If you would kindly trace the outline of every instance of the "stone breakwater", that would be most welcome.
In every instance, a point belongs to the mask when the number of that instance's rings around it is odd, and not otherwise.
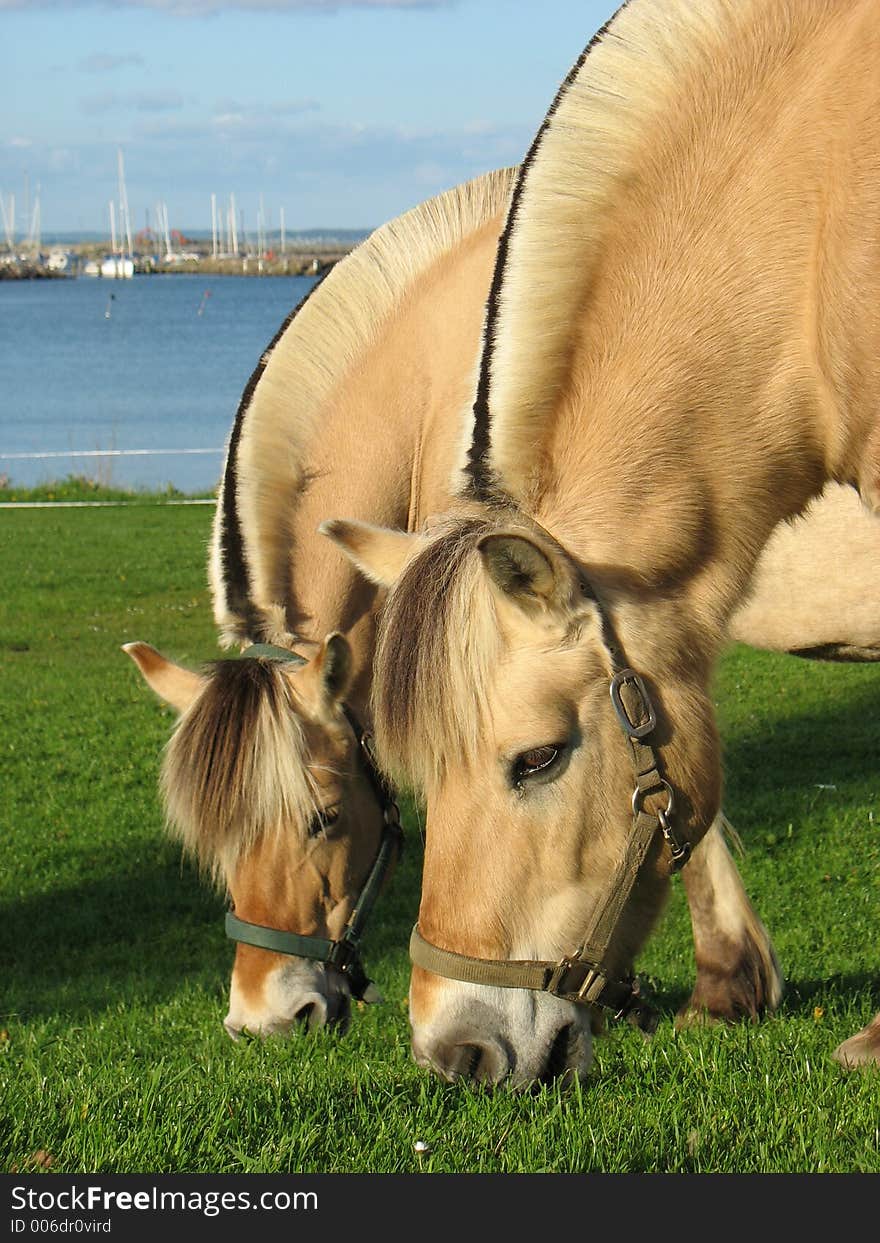
[[[50,269],[47,265],[32,261],[9,263],[0,264],[0,280],[63,279],[73,274]]]
[[[272,276],[322,275],[354,248],[350,246],[331,250],[312,251],[308,250],[293,252],[286,255],[213,257],[209,255],[193,260],[155,265],[151,270],[164,273],[175,272],[194,272],[219,275]]]
[[[162,257],[136,253],[133,257],[135,274],[179,274],[265,276],[321,276],[354,248],[354,243],[335,245],[319,244],[312,247],[298,247],[281,254],[270,251],[263,255],[247,254],[214,256],[207,250],[194,250]],[[0,257],[0,280],[23,280],[99,276],[105,252],[91,247],[76,247],[49,255]]]

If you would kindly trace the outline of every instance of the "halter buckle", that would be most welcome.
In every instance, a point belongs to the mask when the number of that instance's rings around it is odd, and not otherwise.
[[[328,963],[344,973],[349,971],[351,967],[359,958],[358,948],[354,942],[343,938],[333,943],[333,947],[327,959]]]
[[[343,975],[348,981],[351,994],[355,999],[366,999],[365,994],[372,986],[361,961],[359,949],[356,943],[344,937],[335,943],[332,950],[326,961]]]
[[[656,715],[646,686],[642,678],[631,668],[625,668],[614,675],[610,684],[610,696],[615,713],[622,728],[630,739],[637,740],[649,735],[656,727]],[[621,691],[624,686],[632,687],[636,690],[641,701],[640,710],[641,722],[632,719],[623,701]]]
[[[600,965],[588,962],[575,956],[563,958],[554,968],[545,987],[544,991],[575,1004],[606,1006],[601,997],[609,982]],[[602,982],[597,994],[593,998],[588,995],[598,981]],[[576,974],[574,979],[567,979],[572,973]]]
[[[552,995],[565,999],[573,999],[571,990],[565,989],[561,987],[566,976],[573,970],[584,967],[584,963],[576,958],[565,957],[555,965],[543,990]],[[581,988],[575,990],[578,996]]]
[[[580,1002],[587,1005],[594,1004],[602,1004],[600,1000],[602,990],[601,989],[597,998],[592,999],[587,996],[588,991],[593,987],[597,980],[601,979],[606,982],[602,985],[603,990],[607,982],[603,974],[598,967],[591,967],[588,971],[583,982],[577,992],[577,997]]]

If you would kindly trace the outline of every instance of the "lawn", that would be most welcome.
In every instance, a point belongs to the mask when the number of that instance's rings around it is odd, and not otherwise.
[[[833,666],[735,647],[722,660],[715,688],[726,751],[726,809],[746,847],[740,865],[748,891],[772,933],[789,983],[780,1013],[758,1025],[675,1032],[672,1015],[691,988],[693,968],[689,920],[679,880],[667,913],[638,966],[653,987],[663,1018],[652,1040],[621,1024],[597,1042],[594,1072],[581,1089],[491,1094],[434,1081],[412,1063],[408,1049],[406,941],[417,909],[420,848],[417,818],[408,806],[406,860],[367,934],[366,963],[387,997],[383,1005],[360,1010],[343,1040],[322,1033],[233,1044],[221,1029],[233,949],[223,934],[223,898],[206,887],[164,832],[156,788],[160,754],[174,718],[144,686],[119,644],[140,638],[193,667],[217,654],[204,568],[212,507],[141,503],[118,508],[0,509],[0,662],[3,692],[0,708],[0,1171],[113,1172],[880,1172],[880,1074],[842,1072],[829,1054],[877,1011],[880,931],[880,666]]]

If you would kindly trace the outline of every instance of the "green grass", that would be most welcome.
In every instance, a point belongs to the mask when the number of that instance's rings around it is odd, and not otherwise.
[[[154,505],[161,501],[176,500],[195,497],[203,498],[211,496],[211,492],[184,493],[170,484],[160,492],[143,489],[131,489],[109,485],[88,476],[80,475],[68,475],[62,479],[49,481],[32,487],[20,486],[4,477],[0,485],[0,502],[10,503],[111,501]]]
[[[419,834],[411,807],[405,861],[368,934],[365,958],[387,1001],[359,1013],[342,1041],[324,1033],[233,1045],[221,1028],[233,950],[222,929],[223,901],[206,887],[163,832],[156,788],[159,760],[173,717],[144,686],[119,644],[141,638],[192,666],[217,654],[204,570],[211,509],[137,506],[128,509],[0,510],[0,662],[3,692],[0,702],[0,1170],[85,1172],[752,1172],[880,1172],[880,1074],[842,1072],[829,1055],[877,1010],[878,882],[880,878],[880,668],[823,665],[736,648],[724,658],[716,687],[728,761],[725,807],[747,846],[741,868],[748,890],[774,937],[790,985],[780,1013],[759,1025],[676,1033],[671,1018],[691,987],[693,967],[688,914],[678,880],[666,917],[638,965],[654,987],[664,1019],[652,1041],[621,1025],[597,1042],[595,1067],[586,1086],[565,1093],[549,1087],[524,1095],[445,1086],[414,1067],[408,1049],[406,940],[418,903]],[[414,1141],[425,1140],[431,1152],[417,1156]]]

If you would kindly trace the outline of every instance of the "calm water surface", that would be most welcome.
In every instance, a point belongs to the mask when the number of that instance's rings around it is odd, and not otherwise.
[[[262,353],[288,314],[315,283],[314,277],[216,277],[173,275],[139,276],[127,281],[87,279],[0,282],[0,473],[22,487],[77,473],[125,487],[176,487],[184,491],[212,489],[218,481],[226,443],[242,392]],[[21,459],[9,455],[111,449],[210,450],[210,453]]]

